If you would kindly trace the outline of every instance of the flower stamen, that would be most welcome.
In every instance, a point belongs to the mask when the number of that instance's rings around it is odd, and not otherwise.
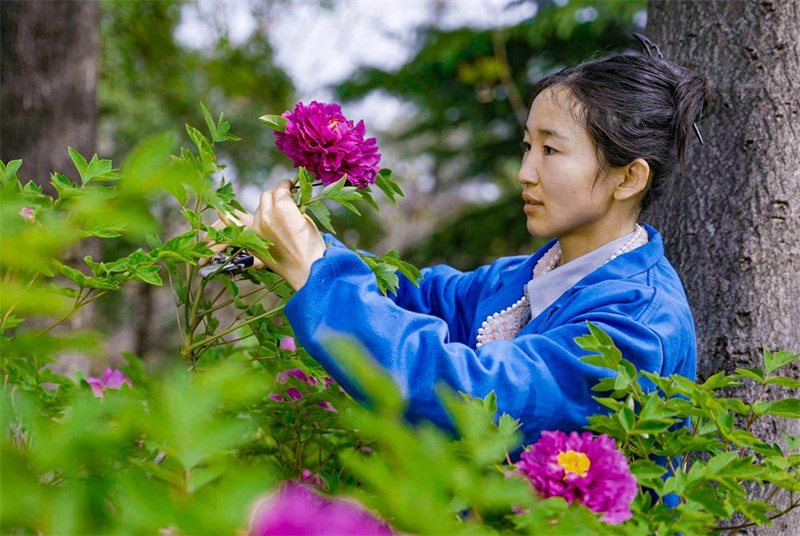
[[[570,473],[578,474],[581,478],[586,476],[591,465],[591,462],[585,454],[570,450],[568,451],[559,453],[558,458],[558,465],[564,468],[565,472],[565,477]]]

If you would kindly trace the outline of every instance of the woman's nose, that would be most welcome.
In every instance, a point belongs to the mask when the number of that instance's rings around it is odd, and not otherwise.
[[[518,180],[523,187],[527,184],[535,184],[539,182],[539,178],[538,174],[532,165],[529,157],[525,157],[520,167],[518,174]]]

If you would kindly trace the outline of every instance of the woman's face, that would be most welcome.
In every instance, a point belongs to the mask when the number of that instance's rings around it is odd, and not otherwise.
[[[531,235],[545,237],[592,236],[594,227],[610,213],[613,202],[613,182],[602,177],[593,185],[598,167],[593,143],[587,131],[573,118],[568,105],[569,92],[565,88],[553,87],[545,90],[537,96],[532,105],[527,122],[523,140],[525,151],[517,180],[523,185],[524,210],[527,215],[527,228]]]

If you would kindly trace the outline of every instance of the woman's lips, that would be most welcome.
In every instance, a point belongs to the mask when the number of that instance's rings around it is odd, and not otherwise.
[[[524,206],[524,210],[527,214],[528,213],[535,211],[543,207],[543,203],[538,203],[526,202]]]

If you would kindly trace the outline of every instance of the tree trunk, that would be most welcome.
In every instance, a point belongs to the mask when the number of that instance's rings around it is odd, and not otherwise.
[[[800,3],[795,0],[729,1],[725,0],[693,1],[649,0],[647,36],[659,45],[665,57],[705,75],[718,88],[720,99],[716,113],[698,124],[706,145],[700,145],[694,134],[690,140],[683,174],[649,220],[663,233],[667,255],[682,277],[695,318],[698,337],[698,375],[701,380],[720,370],[731,372],[738,367],[762,367],[761,349],[800,351],[800,306],[800,242],[797,238],[800,225],[800,120]],[[800,435],[797,421],[765,422],[754,431],[763,440],[785,445],[783,434]],[[795,512],[775,521],[775,528],[750,529],[750,534],[800,535],[799,516]],[[747,402],[756,401],[757,388],[749,381],[735,394]],[[781,374],[798,378],[799,364],[795,363]],[[768,390],[765,399],[786,393]]]
[[[3,0],[0,4],[0,83],[2,90],[0,101],[0,160],[24,159],[19,176],[43,186],[47,193],[55,194],[50,185],[50,172],[57,171],[77,180],[77,173],[68,155],[67,146],[71,146],[89,160],[95,150],[98,108],[96,99],[99,62],[99,3],[94,1],[29,1]]]
[[[69,145],[89,160],[95,151],[98,110],[97,95],[100,44],[99,37],[99,1],[34,1],[0,0],[0,85],[2,89],[0,102],[0,157],[4,162],[22,158],[23,164],[18,175],[23,182],[30,180],[43,187],[44,192],[51,195],[56,193],[50,184],[50,173],[58,171],[79,183],[79,175],[68,154]],[[84,255],[100,256],[100,239],[86,239],[73,246],[62,261],[72,265],[81,264]],[[52,369],[64,375],[71,367],[89,371],[91,360],[86,356],[64,352]],[[95,305],[84,308],[58,328],[61,332],[92,327]]]

